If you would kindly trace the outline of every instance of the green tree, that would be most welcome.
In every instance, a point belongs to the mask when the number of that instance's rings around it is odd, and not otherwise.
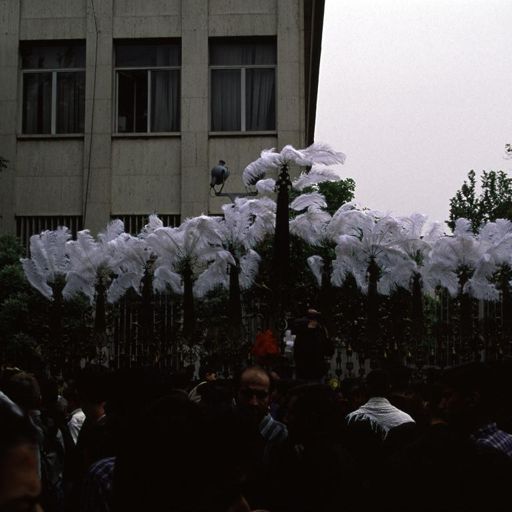
[[[63,370],[62,362],[69,371],[79,364],[80,358],[92,356],[91,332],[92,318],[90,307],[85,297],[80,295],[62,304],[64,321],[62,326],[64,333],[62,343],[58,343],[52,338],[50,326],[51,318],[51,303],[46,299],[28,283],[21,265],[20,258],[25,255],[25,249],[14,236],[0,236],[0,359],[3,363],[15,365],[29,371],[41,371],[44,366],[59,370]]]
[[[304,188],[301,192],[294,189],[290,190],[290,203],[297,197],[302,194],[313,192],[318,192],[324,196],[328,207],[324,209],[332,215],[344,204],[353,200],[355,192],[355,181],[351,178],[347,178],[337,181],[330,181],[322,182],[313,186]]]
[[[456,219],[463,217],[469,219],[472,225],[473,232],[477,233],[483,223],[501,218],[512,219],[512,179],[503,171],[483,171],[480,180],[480,192],[477,191],[477,182],[475,172],[471,170],[462,186],[450,200],[450,208],[448,226],[454,228]]]

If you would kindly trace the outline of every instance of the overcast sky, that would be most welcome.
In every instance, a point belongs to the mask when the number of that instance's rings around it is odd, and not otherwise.
[[[356,180],[356,200],[366,206],[402,215],[417,212],[426,213],[431,220],[447,220],[450,200],[470,170],[511,170],[512,160],[504,160],[504,145],[512,141],[512,0],[326,0],[315,140],[329,144],[347,154],[347,161],[341,168],[343,174]]]

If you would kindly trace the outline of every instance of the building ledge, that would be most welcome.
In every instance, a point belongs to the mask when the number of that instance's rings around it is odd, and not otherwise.
[[[144,133],[138,132],[136,133],[113,133],[112,136],[113,139],[122,139],[145,138],[143,139],[150,138],[181,138],[181,132],[164,132]]]
[[[72,139],[77,140],[84,140],[84,134],[17,134],[17,140],[68,140]]]
[[[243,131],[245,132],[237,131],[223,131],[221,132],[209,132],[208,136],[213,138],[222,137],[260,137],[264,136],[273,137],[277,137],[277,131]]]

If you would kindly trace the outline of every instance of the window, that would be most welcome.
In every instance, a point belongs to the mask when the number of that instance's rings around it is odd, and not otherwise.
[[[180,128],[180,71],[181,51],[179,42],[166,40],[140,40],[116,41],[116,54],[115,61],[116,71],[116,111],[115,132],[120,133],[135,133],[178,132]]]
[[[21,42],[23,102],[22,111],[22,134],[80,134],[84,132],[85,89],[85,44],[81,41],[30,42]]]
[[[120,215],[112,215],[110,220],[119,219],[123,221],[125,231],[133,235],[138,235],[143,229],[146,224],[148,224],[148,215],[118,214]],[[180,226],[181,218],[179,214],[158,214],[159,219],[162,221],[164,226],[175,227]]]
[[[68,227],[72,234],[73,238],[76,238],[77,232],[83,229],[83,221],[82,216],[74,215],[60,215],[56,216],[16,216],[16,230],[18,239],[22,242],[26,249],[27,255],[30,247],[30,237],[35,234],[38,234],[46,230],[55,230],[60,226],[64,226]]]
[[[276,43],[275,38],[211,38],[210,43],[211,131],[217,132],[226,131],[273,131],[276,127],[275,79],[276,61]]]

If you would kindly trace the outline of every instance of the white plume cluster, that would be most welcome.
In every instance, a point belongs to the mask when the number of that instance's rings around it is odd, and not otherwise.
[[[328,165],[343,164],[347,156],[341,152],[337,152],[327,145],[319,143],[315,143],[304,149],[295,149],[292,145],[287,145],[278,153],[275,148],[263,150],[259,158],[247,166],[243,172],[242,180],[245,186],[257,185],[258,181],[265,179],[268,172],[277,170],[284,165],[293,165],[313,168],[309,172],[301,175],[300,178],[293,183],[294,188],[301,190],[305,187],[324,181],[335,181],[341,178],[335,171],[322,167]],[[307,177],[311,174],[310,178]]]
[[[65,279],[63,297],[67,299],[81,292],[93,302],[99,281],[105,286],[109,302],[118,301],[130,288],[140,295],[144,276],[152,275],[154,291],[170,290],[179,295],[184,292],[185,275],[192,284],[194,295],[201,297],[218,286],[229,288],[230,269],[236,268],[240,289],[249,289],[257,276],[260,258],[255,249],[275,228],[276,203],[266,195],[274,191],[276,181],[265,177],[267,172],[290,164],[308,167],[291,185],[299,191],[314,184],[341,179],[337,172],[324,166],[343,163],[346,156],[320,143],[299,150],[287,145],[279,153],[274,149],[264,150],[259,158],[243,171],[244,185],[255,185],[261,195],[257,198],[239,198],[223,207],[224,218],[203,215],[185,220],[179,227],[165,227],[157,215],[152,215],[137,237],[126,233],[120,220],[113,221],[95,238],[88,230],[80,231],[75,241],[66,227],[32,236],[30,242],[31,257],[21,261],[29,283],[50,301],[54,295],[54,285],[59,276]],[[497,275],[506,276],[512,267],[512,222],[501,219],[484,225],[479,234],[473,234],[468,219],[458,219],[452,236],[445,234],[440,223],[428,224],[426,216],[418,213],[400,217],[360,207],[355,203],[346,203],[331,216],[326,210],[326,199],[317,191],[300,194],[289,207],[298,213],[290,222],[290,232],[319,250],[307,262],[319,285],[330,270],[330,283],[339,287],[352,275],[362,292],[368,291],[370,264],[378,268],[377,290],[382,294],[389,294],[398,287],[411,289],[411,282],[420,280],[424,293],[432,293],[438,286],[447,289],[452,295],[469,294],[478,299],[495,300],[499,298]],[[331,255],[332,261],[325,260],[327,254]]]

